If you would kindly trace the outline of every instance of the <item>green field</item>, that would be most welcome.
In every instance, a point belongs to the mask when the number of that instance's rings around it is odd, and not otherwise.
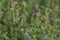
[[[0,40],[60,40],[60,0],[0,0]]]

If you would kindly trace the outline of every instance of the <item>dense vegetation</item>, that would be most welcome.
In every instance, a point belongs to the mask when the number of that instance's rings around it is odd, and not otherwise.
[[[0,40],[60,40],[60,0],[0,0]]]

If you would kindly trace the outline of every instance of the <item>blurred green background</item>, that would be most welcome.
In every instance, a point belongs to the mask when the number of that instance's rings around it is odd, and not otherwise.
[[[0,0],[0,40],[60,40],[60,0]]]

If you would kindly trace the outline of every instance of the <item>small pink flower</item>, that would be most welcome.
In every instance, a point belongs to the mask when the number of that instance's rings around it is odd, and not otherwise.
[[[23,17],[25,17],[25,14],[23,13],[20,15]]]
[[[32,37],[29,35],[27,35],[27,40],[32,40]]]
[[[0,30],[0,34],[2,32],[1,28]]]
[[[32,38],[29,34],[27,37],[27,40],[32,40]]]
[[[43,40],[48,40],[48,35],[45,35],[43,38]]]
[[[3,14],[0,14],[0,16],[3,16]]]
[[[27,39],[28,40],[32,40],[31,34],[30,36],[26,31],[25,36]]]
[[[32,25],[29,25],[29,29],[31,30],[32,29]]]

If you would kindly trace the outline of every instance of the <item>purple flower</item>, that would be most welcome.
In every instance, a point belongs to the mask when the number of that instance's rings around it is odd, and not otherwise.
[[[33,13],[36,13],[37,11],[38,10],[33,10]]]
[[[38,10],[37,12],[37,10],[33,10],[33,14],[34,18],[36,18]]]
[[[0,14],[0,16],[3,16],[3,14]]]
[[[26,31],[25,36],[27,39],[28,40],[32,40],[31,34],[30,36]]]
[[[43,38],[43,40],[48,40],[48,35],[45,35]]]
[[[25,14],[23,13],[20,15],[23,17],[25,17]]]
[[[60,18],[60,16],[56,16],[56,18]]]
[[[29,25],[29,29],[31,30],[32,29],[32,25]]]
[[[32,40],[32,38],[29,34],[27,37],[27,40]]]
[[[37,15],[36,12],[35,14],[34,12],[34,19]]]

